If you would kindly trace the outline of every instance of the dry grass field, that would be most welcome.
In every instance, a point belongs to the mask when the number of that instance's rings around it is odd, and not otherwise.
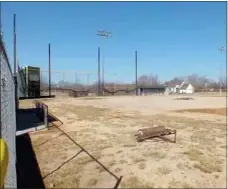
[[[225,98],[209,97],[194,97],[194,100],[174,100],[171,96],[119,97],[113,97],[61,98],[43,100],[49,107],[49,111],[61,120],[65,124],[57,126],[73,138],[76,144],[71,141],[56,128],[54,127],[50,130],[39,131],[30,134],[34,148],[46,187],[63,188],[87,188],[102,187],[113,188],[116,182],[116,177],[124,176],[119,187],[122,188],[168,188],[204,188],[226,188],[226,105]],[[177,143],[172,143],[158,139],[149,140],[139,143],[135,141],[134,134],[138,129],[153,126],[152,124],[163,125],[168,128],[177,129]],[[21,107],[31,106],[31,100],[25,100],[20,103]]]

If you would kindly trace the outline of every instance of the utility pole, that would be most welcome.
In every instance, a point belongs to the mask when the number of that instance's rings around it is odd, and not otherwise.
[[[138,92],[137,89],[138,91],[137,86],[138,88],[137,77],[138,77],[137,74],[137,51],[135,51],[135,81],[136,93],[136,97],[138,94]]]
[[[49,42],[49,96],[51,96],[51,45]]]
[[[101,85],[100,80],[100,47],[98,47],[98,96],[100,96],[100,90],[101,92],[100,87],[100,83]]]
[[[222,95],[222,64],[220,61],[220,70],[219,83],[220,88],[219,91],[221,97]],[[222,54],[225,50],[225,47],[223,46],[218,49]]]
[[[97,35],[103,38],[110,38],[112,35],[113,34],[109,31],[102,30],[98,30],[97,33]],[[102,70],[102,92],[104,97],[104,81],[105,83],[104,79],[105,81],[104,76],[104,55],[103,53],[103,57]],[[103,51],[104,53],[104,50]]]

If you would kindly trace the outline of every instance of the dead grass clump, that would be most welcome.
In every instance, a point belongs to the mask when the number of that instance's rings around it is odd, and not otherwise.
[[[178,112],[184,112],[199,113],[212,114],[225,116],[227,115],[226,110],[226,108],[205,108],[203,109],[186,109],[175,111]]]
[[[121,168],[117,168],[113,171],[116,173],[119,173],[122,169]]]
[[[75,158],[76,165],[77,163],[79,166],[83,166],[91,162],[95,162],[95,161],[93,158],[97,159],[97,160],[100,159],[101,155],[101,154],[99,151],[98,153],[94,153],[92,156],[94,157],[92,158],[90,156],[88,155],[87,154],[82,157]]]
[[[187,183],[183,183],[182,185],[182,189],[183,188],[187,189],[194,188],[193,186]]]
[[[116,163],[116,161],[114,160],[112,160],[108,163],[108,167],[111,167],[115,165]]]
[[[169,183],[168,189],[169,188],[174,188],[180,186],[181,182],[176,180],[176,179],[173,178]]]
[[[124,144],[123,147],[136,147],[136,144]]]
[[[89,163],[95,161],[90,157],[81,157],[77,159],[77,164],[82,166]]]
[[[45,179],[44,178],[44,182],[45,186],[46,186],[50,188],[80,188],[80,183],[81,177],[77,175],[73,174],[69,174],[69,172],[66,172],[60,175],[55,174],[55,176],[53,175],[51,175]],[[67,178],[68,179],[63,179],[63,178]]]
[[[182,163],[180,162],[176,165],[178,169],[179,168],[181,170],[186,169],[184,168],[191,169],[193,168],[188,164],[186,163]]]
[[[154,186],[154,184],[152,183],[144,182],[146,181],[142,180],[135,176],[133,176],[125,180],[123,180],[120,187],[123,188],[153,188]]]
[[[145,169],[146,165],[146,164],[142,162],[138,165],[139,169]]]
[[[97,169],[99,173],[105,172],[106,171],[103,167],[99,166],[97,166],[96,169]]]
[[[202,152],[196,149],[192,149],[183,153],[187,155],[188,155],[189,159],[193,161],[197,161],[194,165],[194,167],[202,171],[202,172],[209,173],[218,172],[222,172],[223,168],[222,166],[223,162],[223,161],[219,159],[215,159],[218,157],[209,158],[208,160],[207,156],[206,158]]]
[[[202,152],[196,149],[190,149],[190,150],[183,153],[186,155],[188,155],[189,159],[193,161],[199,161],[203,154]]]
[[[161,167],[157,169],[157,171],[159,174],[166,175],[172,172],[171,169],[170,169],[167,167]]]
[[[92,178],[88,180],[88,184],[89,186],[93,186],[97,184],[98,180],[94,178]]]
[[[127,161],[122,159],[121,161],[120,159],[120,163],[123,164],[127,164],[128,162]]]
[[[132,159],[135,164],[141,162],[145,162],[146,160],[144,158],[140,157],[132,157]]]
[[[68,111],[73,113],[77,115],[79,120],[83,120],[87,119],[88,120],[96,118],[105,117],[107,113],[108,109],[103,108],[99,108],[91,106],[79,106],[68,104],[66,104],[68,105],[64,107],[65,112],[69,112]]]
[[[166,157],[166,154],[162,152],[157,151],[153,151],[151,152],[147,152],[143,154],[144,156],[149,157],[153,157],[157,159],[162,159]]]
[[[209,173],[218,172],[222,172],[223,170],[223,161],[221,160],[211,160],[201,159],[199,162],[194,164],[194,167],[202,171],[202,172]]]

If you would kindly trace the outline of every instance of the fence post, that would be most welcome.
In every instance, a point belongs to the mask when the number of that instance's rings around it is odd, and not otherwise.
[[[48,108],[45,104],[44,107],[45,107],[44,110],[44,115],[43,113],[44,119],[44,123],[47,129],[48,128],[49,130],[48,116]]]

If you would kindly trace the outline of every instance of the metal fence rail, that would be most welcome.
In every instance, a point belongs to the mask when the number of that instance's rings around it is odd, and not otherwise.
[[[34,103],[36,107],[36,115],[43,123],[44,121],[44,125],[47,127],[45,128],[49,128],[48,117],[48,106],[42,102],[38,101],[34,101]]]

